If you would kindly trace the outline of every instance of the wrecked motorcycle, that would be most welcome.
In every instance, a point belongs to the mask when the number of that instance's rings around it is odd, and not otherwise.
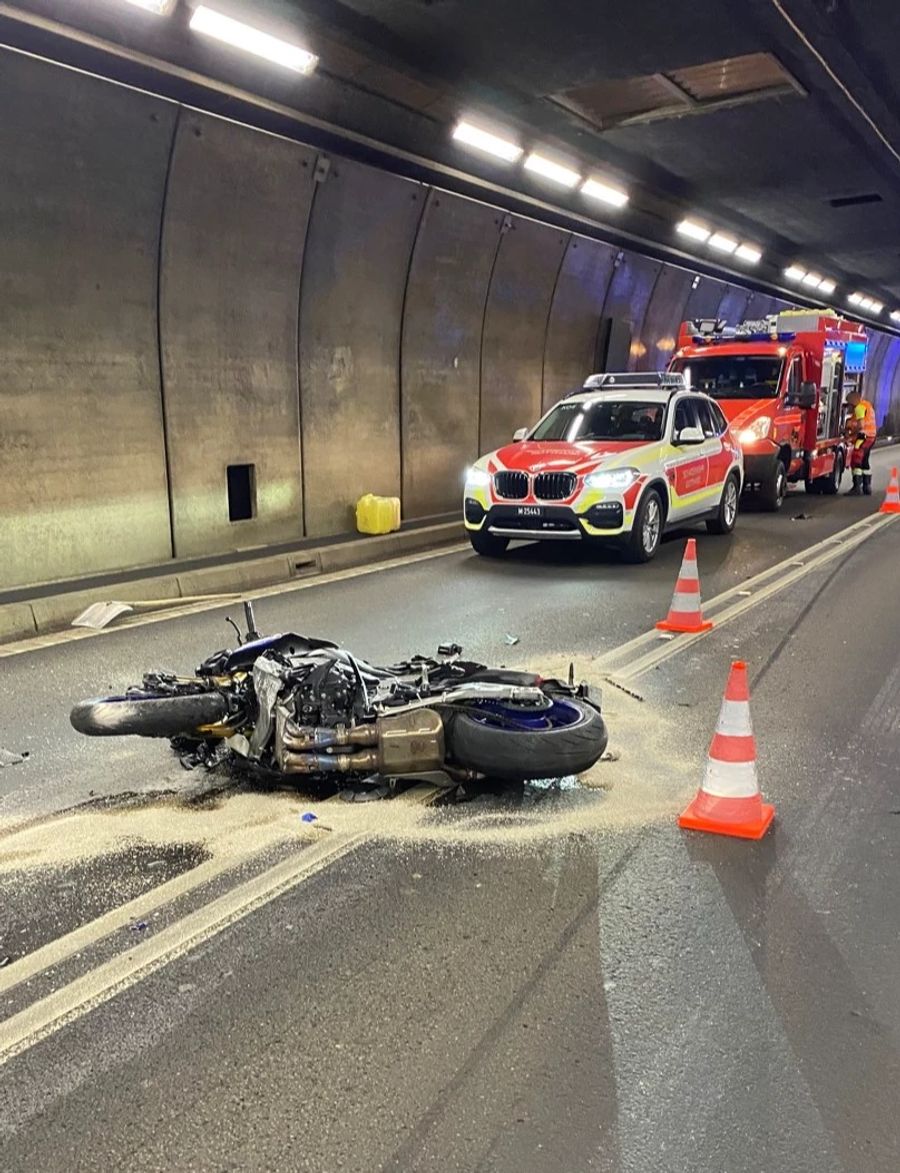
[[[331,642],[290,633],[263,637],[256,630],[252,604],[244,603],[247,635],[238,634],[238,648],[212,654],[190,678],[157,672],[145,675],[142,684],[121,695],[84,701],[73,708],[70,720],[75,729],[88,736],[133,735],[171,739],[174,748],[194,764],[235,755],[263,774],[339,781],[427,779],[447,785],[481,777],[520,781],[580,774],[599,760],[608,743],[605,722],[586,685],[540,677],[532,673],[495,669],[463,660],[458,645],[441,646],[436,658],[418,657],[386,668],[369,664]]]

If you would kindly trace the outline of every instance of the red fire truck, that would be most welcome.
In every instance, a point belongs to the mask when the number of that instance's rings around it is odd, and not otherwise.
[[[682,372],[690,386],[717,399],[739,440],[744,454],[745,486],[757,488],[764,508],[773,511],[780,509],[789,483],[803,481],[807,492],[836,494],[848,461],[848,448],[843,436],[844,402],[851,389],[862,390],[868,339],[863,327],[830,311],[794,309],[731,328],[721,319],[684,322],[669,370]]]

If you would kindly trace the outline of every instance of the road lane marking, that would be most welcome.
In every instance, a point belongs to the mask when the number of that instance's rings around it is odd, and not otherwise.
[[[361,566],[263,587],[250,589],[233,595],[230,602],[210,602],[181,605],[173,598],[171,607],[167,610],[132,617],[118,625],[98,630],[83,628],[70,628],[33,637],[0,646],[0,660],[39,651],[85,639],[92,639],[192,615],[218,610],[224,610],[245,600],[255,601],[293,592],[316,588],[408,566],[471,550],[470,544],[466,542]],[[109,589],[113,598],[115,590],[114,583]]]
[[[307,849],[300,856],[282,862],[236,887],[190,914],[172,923],[127,952],[121,953],[0,1023],[0,1066],[64,1026],[79,1019],[87,1013],[212,938],[258,909],[315,875],[372,837],[371,833],[360,832],[356,834],[334,835]]]
[[[599,656],[596,661],[596,668],[613,682],[632,680],[711,635],[719,628],[749,611],[834,559],[850,552],[894,520],[896,516],[876,514],[860,521],[802,551],[804,561],[800,562],[795,554],[705,602],[703,608],[705,617],[714,619],[716,626],[709,631],[695,634],[678,634],[674,640],[662,642],[660,633],[654,628]]]
[[[225,852],[125,903],[26,955],[0,971],[0,997],[25,982],[33,979],[84,951],[136,921],[146,919],[149,915],[238,868],[270,848],[290,842],[289,830],[297,819],[292,811],[285,824],[278,824],[239,852]],[[429,805],[445,792],[445,788],[421,782],[391,801],[416,805]],[[328,841],[321,839],[313,845],[304,849],[303,858],[307,858]],[[336,796],[316,802],[318,808],[338,800]]]

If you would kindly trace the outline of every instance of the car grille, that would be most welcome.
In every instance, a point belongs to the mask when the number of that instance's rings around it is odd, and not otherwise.
[[[558,472],[556,473],[541,473],[536,476],[534,482],[534,494],[536,498],[543,500],[563,500],[569,498],[575,490],[576,478],[574,474],[567,472]]]
[[[515,500],[524,499],[528,492],[528,478],[524,472],[510,471],[500,471],[494,475],[494,486],[497,496],[506,499]]]

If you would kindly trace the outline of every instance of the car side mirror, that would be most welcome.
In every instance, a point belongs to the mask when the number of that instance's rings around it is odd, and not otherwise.
[[[818,389],[816,383],[809,381],[804,381],[801,384],[798,392],[792,395],[788,394],[785,399],[786,406],[794,406],[802,408],[811,408],[815,406],[818,396]]]
[[[702,444],[706,438],[700,427],[690,426],[681,429],[676,435],[674,442],[677,445],[685,445]]]
[[[513,442],[521,442],[527,437],[528,429],[523,427],[516,430],[513,434]]]

